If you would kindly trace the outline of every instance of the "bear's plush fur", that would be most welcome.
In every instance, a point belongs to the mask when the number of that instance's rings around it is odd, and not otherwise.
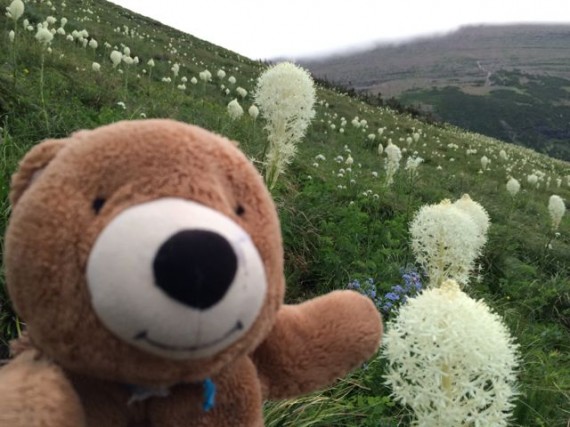
[[[295,305],[284,305],[283,244],[275,206],[256,169],[231,141],[194,126],[168,120],[125,121],[89,131],[80,131],[64,139],[43,141],[28,152],[13,177],[10,197],[13,208],[5,240],[5,266],[9,293],[18,314],[25,323],[29,344],[21,344],[16,358],[0,370],[0,427],[114,427],[263,426],[262,400],[292,397],[324,387],[364,362],[377,350],[382,332],[381,317],[370,300],[353,291],[338,291]],[[161,236],[161,229],[199,229],[204,226],[230,237],[229,262],[218,258],[218,246],[190,248],[211,265],[205,273],[193,264],[189,274],[215,274],[229,268],[233,282],[217,296],[211,296],[210,281],[184,282],[177,289],[161,278],[162,292],[152,280],[143,280],[154,271],[143,256],[157,250],[148,235]],[[151,328],[132,336],[131,324]],[[210,330],[225,330],[220,324],[237,325],[223,334]],[[155,308],[153,298],[160,300],[166,309]],[[125,270],[126,277],[114,280],[118,270]],[[135,225],[151,211],[145,226]],[[175,266],[186,272],[186,258]],[[194,210],[202,217],[194,228]],[[106,313],[123,313],[125,321],[112,315]],[[216,392],[206,393],[213,383]]]

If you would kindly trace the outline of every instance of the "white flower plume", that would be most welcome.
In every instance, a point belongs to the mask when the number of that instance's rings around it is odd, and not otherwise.
[[[237,100],[238,99],[235,99],[228,103],[227,108],[228,113],[231,119],[234,120],[238,119],[243,115],[244,111],[242,107]]]
[[[466,213],[446,200],[438,204],[422,206],[410,224],[411,246],[417,261],[428,274],[430,287],[437,287],[446,279],[453,279],[462,284],[467,284],[470,273],[473,269],[475,260],[479,254],[481,243],[480,231],[475,221]]]
[[[259,114],[259,110],[256,105],[251,105],[248,110],[249,115],[250,115],[253,120],[256,120]]]
[[[43,27],[39,28],[35,36],[36,39],[41,45],[46,46],[50,44],[53,39],[53,34],[46,28]]]
[[[490,225],[490,219],[488,214],[482,205],[472,200],[468,194],[464,194],[461,198],[454,203],[454,206],[458,208],[469,215],[476,225],[478,230],[478,246],[477,251],[479,252],[485,244],[487,240],[487,232]]]
[[[552,195],[549,199],[548,209],[551,217],[552,225],[553,230],[557,230],[564,215],[566,210],[565,204],[563,200],[560,196],[556,195]]]
[[[16,21],[23,15],[25,8],[24,4],[22,0],[15,0],[11,2],[11,3],[6,9],[6,16],[11,19],[15,21]]]
[[[514,198],[519,191],[521,186],[520,185],[519,181],[514,178],[511,177],[507,183],[506,188],[509,193]]]
[[[393,182],[393,178],[400,166],[400,162],[402,155],[400,148],[394,144],[389,139],[388,144],[384,150],[387,157],[385,161],[385,166],[387,179],[386,183],[389,187]]]
[[[516,370],[519,363],[518,349],[501,318],[491,311],[483,301],[475,301],[461,291],[455,281],[447,280],[440,288],[428,289],[402,306],[396,318],[387,325],[387,331],[384,337],[384,354],[389,362],[386,378],[397,400],[413,409],[418,425],[445,427],[468,426],[506,426],[513,406],[512,400],[515,395]]]
[[[301,140],[315,114],[313,107],[315,102],[316,95],[313,81],[309,73],[303,69],[289,62],[284,62],[269,68],[258,78],[255,94],[255,102],[258,106],[262,116],[266,121],[266,129],[268,133],[269,148],[266,161],[266,181],[271,189],[274,186],[280,173],[284,170],[286,164],[290,163],[296,150],[294,146]]]

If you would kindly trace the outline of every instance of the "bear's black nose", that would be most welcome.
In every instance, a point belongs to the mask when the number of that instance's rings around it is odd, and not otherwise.
[[[165,241],[159,249],[154,260],[153,267],[156,285],[172,298],[190,307],[203,310],[213,306],[223,298],[234,278],[237,268],[237,258],[233,249],[225,238],[214,232],[203,230],[184,230],[175,234]]]

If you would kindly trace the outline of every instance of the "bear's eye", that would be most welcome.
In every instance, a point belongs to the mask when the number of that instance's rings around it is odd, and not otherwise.
[[[243,216],[245,212],[245,211],[244,207],[240,204],[238,204],[238,205],[235,209],[235,211],[236,215],[241,216]]]
[[[102,208],[106,201],[104,198],[99,197],[95,199],[94,200],[92,204],[92,208],[95,213],[97,215]]]

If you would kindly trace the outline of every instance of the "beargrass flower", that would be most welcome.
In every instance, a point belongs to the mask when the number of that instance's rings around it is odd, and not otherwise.
[[[227,106],[227,110],[229,115],[232,120],[236,120],[240,118],[243,115],[244,111],[243,109],[237,100],[238,99],[235,99],[230,102],[229,102]]]
[[[92,64],[92,70],[95,72],[99,72],[101,67],[100,63],[94,62]]]
[[[519,191],[520,189],[520,183],[516,179],[511,177],[507,183],[506,188],[509,193],[514,198]]]
[[[488,157],[484,156],[482,156],[480,160],[481,161],[482,169],[485,171],[490,163],[490,159]]]
[[[512,400],[516,395],[516,371],[519,364],[518,348],[501,318],[490,310],[482,300],[476,301],[462,292],[455,281],[447,280],[438,288],[426,290],[401,307],[396,317],[387,326],[383,346],[384,355],[389,363],[385,381],[392,389],[392,393],[399,402],[410,407],[416,416],[417,424],[423,426],[453,427],[462,426],[506,426],[514,405]]]
[[[552,226],[553,230],[557,230],[564,215],[566,210],[565,204],[563,200],[560,196],[556,195],[552,195],[549,199],[548,210],[551,218]]]
[[[204,70],[199,73],[199,77],[202,81],[207,82],[211,80],[212,79],[212,75],[211,74],[208,70]]]
[[[236,83],[236,78],[233,76],[231,76],[228,78],[228,82],[233,85],[234,84]]]
[[[236,88],[236,90],[237,94],[241,97],[244,98],[246,97],[248,92],[244,88],[240,87]]]
[[[253,120],[256,120],[259,114],[259,110],[256,105],[251,105],[248,110],[248,112],[250,116]]]
[[[13,43],[15,39],[15,31],[13,30],[12,29],[9,33],[9,39],[11,43]]]
[[[174,77],[177,77],[179,73],[180,67],[178,63],[175,63],[171,68],[172,74],[173,72]]]
[[[123,59],[123,55],[120,51],[116,50],[113,50],[110,55],[110,58],[112,62],[113,66],[113,68],[115,68],[120,64]]]
[[[412,175],[415,175],[418,167],[423,161],[423,158],[415,156],[410,156],[412,157],[408,157],[406,161],[405,170],[409,171]]]
[[[477,251],[479,252],[487,241],[487,232],[490,225],[490,219],[488,213],[482,205],[472,200],[468,194],[464,194],[461,198],[454,203],[454,206],[468,214],[475,223],[477,227],[479,244]]]
[[[23,15],[25,8],[24,4],[22,0],[13,0],[10,5],[6,8],[6,16],[14,21],[16,21]]]
[[[475,260],[478,256],[482,246],[480,229],[474,220],[466,213],[454,205],[449,200],[445,200],[439,204],[427,205],[422,206],[415,216],[410,225],[411,243],[412,250],[417,260],[429,277],[429,285],[436,288],[446,279],[451,278],[463,285],[468,282],[470,273],[473,269]]]
[[[266,129],[268,133],[268,148],[265,161],[266,167],[265,177],[269,188],[273,188],[279,176],[291,161],[296,152],[296,145],[302,138],[315,114],[313,107],[315,102],[316,95],[313,81],[309,73],[303,69],[289,62],[284,62],[269,68],[258,78],[255,96],[255,101],[266,121]]]
[[[51,42],[53,39],[53,34],[46,28],[42,27],[41,26],[36,33],[35,37],[38,41],[43,47],[47,47]]]
[[[392,143],[390,139],[388,144],[384,150],[387,156],[385,163],[386,175],[387,179],[385,184],[389,186],[393,183],[393,178],[395,174],[399,168],[402,155],[400,148]]]
[[[538,176],[534,174],[531,174],[527,176],[527,182],[532,185],[538,185]]]
[[[217,77],[221,80],[225,78],[226,74],[226,72],[224,70],[220,69],[217,72]]]

